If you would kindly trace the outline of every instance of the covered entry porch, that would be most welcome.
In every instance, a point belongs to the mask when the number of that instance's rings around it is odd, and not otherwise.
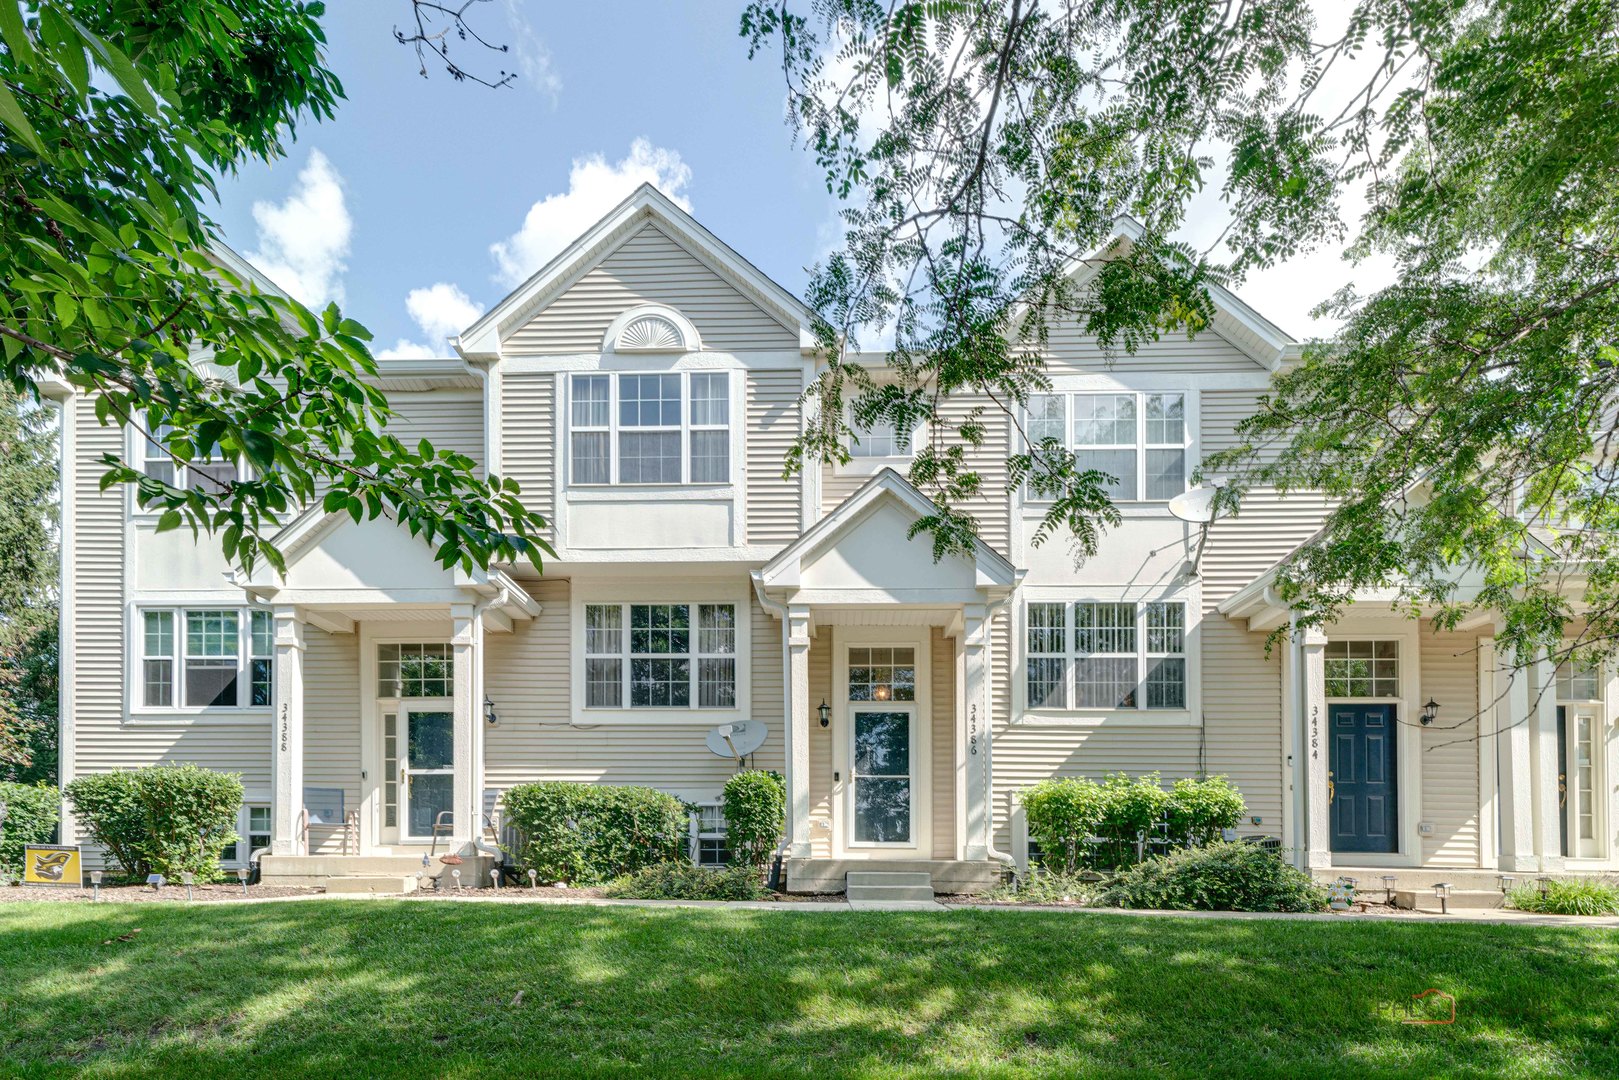
[[[978,541],[973,553],[933,561],[929,539],[908,535],[916,519],[933,511],[930,501],[896,473],[885,469],[753,576],[759,602],[781,620],[783,673],[786,690],[787,884],[791,891],[842,891],[849,872],[894,871],[929,875],[935,891],[963,891],[993,883],[1010,857],[994,852],[991,841],[988,706],[993,671],[987,620],[1013,595],[1023,575],[1002,556]]]
[[[484,837],[485,635],[507,632],[540,609],[519,585],[503,572],[447,570],[433,560],[429,546],[385,518],[362,523],[316,511],[297,520],[279,537],[287,565],[284,575],[265,567],[236,577],[252,602],[269,607],[275,618],[275,709],[272,729],[269,852],[259,862],[266,878],[289,875],[307,880],[356,871],[420,869],[423,853],[476,855]]]

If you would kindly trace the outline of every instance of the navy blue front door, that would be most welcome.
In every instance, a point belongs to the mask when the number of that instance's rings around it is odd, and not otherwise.
[[[1336,704],[1329,707],[1331,738],[1329,767],[1331,771],[1331,847],[1334,852],[1394,852],[1398,850],[1395,711],[1391,704]]]

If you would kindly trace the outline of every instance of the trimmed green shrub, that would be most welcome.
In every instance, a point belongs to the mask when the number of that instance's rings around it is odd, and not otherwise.
[[[20,875],[23,869],[23,850],[25,845],[51,843],[59,817],[60,792],[54,787],[46,784],[30,785],[0,781],[0,801],[6,804],[8,817],[0,827],[0,875]]]
[[[1522,911],[1543,914],[1594,916],[1619,915],[1619,885],[1597,879],[1581,878],[1548,881],[1545,897],[1536,886],[1523,886],[1513,889],[1509,896],[1512,906]]]
[[[1219,840],[1224,829],[1236,829],[1246,812],[1245,801],[1236,787],[1222,774],[1201,779],[1184,778],[1176,781],[1169,792],[1167,814],[1170,841],[1175,845],[1206,844]]]
[[[1088,863],[1089,851],[1084,839],[1095,834],[1101,823],[1106,810],[1101,788],[1091,780],[1080,778],[1060,778],[1041,781],[1022,795],[1022,802],[1026,815],[1029,838],[1040,846],[1045,867],[1069,875]]]
[[[507,790],[503,800],[507,815],[523,838],[521,850],[513,853],[526,869],[536,869],[541,880],[590,887],[655,865],[689,860],[689,806],[673,796],[648,787],[595,785],[587,783],[553,781],[515,786]]]
[[[751,770],[737,773],[730,778],[723,789],[722,801],[726,827],[726,843],[733,864],[760,868],[768,863],[781,841],[785,825],[786,794],[783,779],[774,772]]]
[[[1105,813],[1098,834],[1110,841],[1098,854],[1103,864],[1109,867],[1127,866],[1136,861],[1138,837],[1149,839],[1155,836],[1155,830],[1168,805],[1169,796],[1162,786],[1160,774],[1155,772],[1133,778],[1122,772],[1106,776],[1101,787]]]
[[[1145,861],[1119,874],[1097,900],[1107,906],[1143,909],[1283,912],[1321,911],[1327,908],[1326,890],[1304,872],[1282,861],[1277,855],[1253,844],[1218,842],[1205,847],[1179,850]]]
[[[82,776],[64,790],[89,838],[106,849],[127,878],[139,880],[154,872],[176,879],[182,872],[193,872],[201,882],[220,879],[218,861],[226,846],[239,840],[235,827],[244,795],[239,775],[212,771],[193,765],[151,767]]]
[[[712,869],[696,866],[688,862],[672,862],[644,868],[632,874],[617,878],[607,885],[604,891],[608,897],[638,899],[712,900],[760,900],[768,895],[757,869],[749,866],[736,866],[719,869]]]

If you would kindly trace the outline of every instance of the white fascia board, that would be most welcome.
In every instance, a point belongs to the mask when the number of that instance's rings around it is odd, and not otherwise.
[[[623,234],[645,222],[655,222],[729,277],[776,314],[785,326],[799,327],[801,347],[813,347],[812,314],[800,300],[764,274],[650,184],[644,184],[466,330],[454,342],[457,351],[466,359],[493,359],[499,357],[501,330],[515,322],[532,317],[561,285]]]

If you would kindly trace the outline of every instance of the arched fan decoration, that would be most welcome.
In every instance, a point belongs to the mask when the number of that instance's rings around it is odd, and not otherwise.
[[[684,338],[678,327],[669,319],[655,315],[646,315],[633,320],[620,334],[616,346],[621,351],[677,351],[685,348]]]

